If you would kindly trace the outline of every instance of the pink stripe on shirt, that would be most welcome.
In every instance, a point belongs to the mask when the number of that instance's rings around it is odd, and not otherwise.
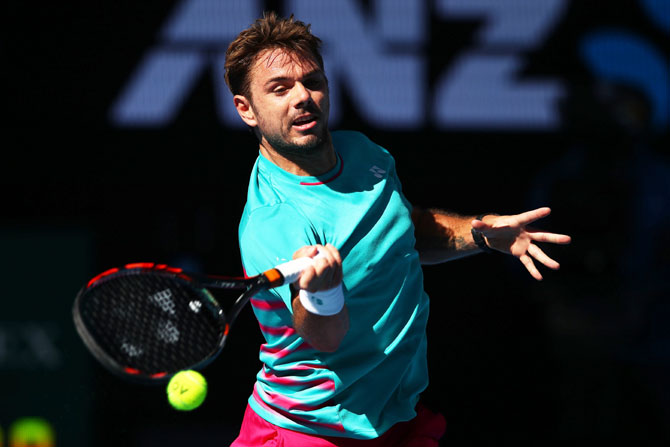
[[[311,421],[305,418],[298,416],[280,408],[270,405],[263,400],[259,394],[258,386],[256,385],[252,394],[255,401],[267,411],[279,414],[286,418],[302,425],[322,427],[325,428],[340,432],[344,432],[345,430],[341,423],[335,424]]]
[[[317,405],[307,404],[280,394],[268,391],[264,391],[256,382],[255,391],[264,401],[273,405],[273,406],[290,412],[294,410],[303,411],[313,411],[330,405],[326,402]]]
[[[260,310],[271,310],[286,309],[286,306],[282,300],[271,301],[258,299],[256,298],[250,298],[250,302],[253,307]]]
[[[294,352],[312,348],[307,342],[302,341],[299,345],[291,349],[291,348],[285,346],[283,347],[268,347],[266,343],[260,345],[260,349],[261,353],[268,355],[276,359],[280,359],[285,357],[289,355]]]
[[[266,334],[284,337],[288,337],[296,334],[295,329],[289,326],[281,326],[277,327],[269,326],[264,325],[259,322],[259,326],[262,332]]]
[[[302,387],[303,389],[314,388],[331,391],[335,391],[335,382],[331,378],[325,377],[320,377],[308,379],[292,376],[278,376],[271,372],[268,372],[267,368],[264,365],[261,374],[262,378],[269,383],[277,384],[281,385],[298,386]]]

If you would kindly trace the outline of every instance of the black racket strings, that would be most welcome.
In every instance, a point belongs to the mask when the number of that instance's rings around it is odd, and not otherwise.
[[[220,350],[225,323],[222,313],[207,290],[177,279],[154,273],[143,273],[109,278],[105,278],[85,292],[79,309],[86,327],[91,337],[103,352],[123,368],[137,371],[147,375],[165,372],[169,373],[194,366]]]

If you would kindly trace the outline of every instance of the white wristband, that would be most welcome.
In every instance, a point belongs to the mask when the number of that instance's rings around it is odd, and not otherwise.
[[[334,315],[340,312],[344,305],[344,298],[342,288],[342,284],[330,289],[314,292],[310,292],[301,289],[299,292],[300,301],[304,308],[311,313],[318,315],[327,316]]]

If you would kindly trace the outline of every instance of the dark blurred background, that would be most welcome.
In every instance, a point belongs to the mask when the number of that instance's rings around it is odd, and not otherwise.
[[[361,130],[395,155],[405,194],[414,204],[473,214],[485,211],[516,213],[540,206],[552,206],[553,214],[537,226],[574,236],[571,246],[543,248],[563,265],[557,273],[543,268],[544,282],[534,282],[516,259],[487,254],[425,269],[425,287],[432,299],[429,331],[431,384],[424,397],[429,406],[444,413],[449,424],[443,445],[547,445],[625,442],[635,445],[667,445],[670,440],[670,232],[670,81],[670,3],[666,0],[414,0],[291,0],[280,1],[174,0],[33,2],[7,0],[2,5],[2,121],[0,235],[0,445],[115,446],[226,446],[236,433],[258,368],[257,351],[261,336],[251,310],[243,313],[223,356],[203,371],[210,384],[209,396],[201,408],[187,414],[170,409],[163,387],[143,387],[121,381],[99,368],[76,335],[69,311],[80,285],[99,271],[133,261],[160,261],[210,273],[241,274],[237,229],[258,144],[232,111],[222,74],[223,54],[231,39],[268,8],[307,21],[322,39],[332,98],[332,127]]]

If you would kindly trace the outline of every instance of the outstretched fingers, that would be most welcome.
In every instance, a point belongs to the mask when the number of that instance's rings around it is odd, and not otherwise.
[[[539,281],[541,281],[543,278],[541,274],[537,269],[532,260],[531,257],[526,254],[524,254],[519,257],[519,259],[526,268],[532,277]]]
[[[542,207],[534,210],[528,211],[514,216],[517,220],[520,226],[525,226],[535,221],[545,217],[551,213],[551,209],[548,207]]]
[[[528,228],[525,230],[529,233],[531,240],[538,242],[545,242],[557,244],[569,244],[571,241],[571,237],[567,235],[545,232],[533,229]]]
[[[501,216],[507,226],[516,227],[524,227],[533,222],[547,216],[551,213],[551,209],[548,207],[542,207],[533,210],[510,216]],[[493,229],[494,225],[490,223],[486,223],[481,220],[475,219],[471,222],[471,226],[476,230],[482,232]]]
[[[550,269],[556,270],[560,268],[560,264],[542,251],[535,243],[540,242],[559,244],[567,244],[571,243],[571,236],[541,231],[528,226],[533,222],[549,215],[552,210],[548,207],[542,207],[533,210],[510,216],[501,216],[496,219],[488,219],[488,223],[475,219],[471,222],[472,228],[484,234],[496,249],[517,256],[520,261],[526,268],[533,278],[539,281],[543,279],[533,260],[534,259]]]
[[[528,247],[527,252],[534,258],[550,269],[557,270],[560,268],[560,264],[556,261],[547,255],[537,246],[531,243]]]

